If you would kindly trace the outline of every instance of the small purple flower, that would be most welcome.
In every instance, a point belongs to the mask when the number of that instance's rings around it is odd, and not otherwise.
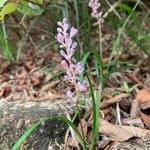
[[[61,50],[60,53],[63,57],[67,58],[67,56],[65,52],[63,51],[65,50]]]
[[[68,64],[64,59],[63,61],[62,59],[61,64],[66,71],[69,67]]]
[[[71,81],[73,79],[67,75],[64,76],[64,81]]]
[[[68,98],[69,96],[72,100],[73,98],[73,94],[69,89],[66,94]]]
[[[84,92],[88,91],[87,90],[88,84],[86,80],[82,81],[84,82],[78,82],[78,85],[77,83],[79,90],[79,91]]]
[[[81,74],[83,71],[84,70],[83,65],[81,62],[78,62],[75,66],[75,73],[77,74]]]
[[[56,37],[58,41],[58,42],[63,43],[65,38],[62,34],[62,33],[59,32]]]
[[[74,37],[78,32],[78,30],[73,27],[72,27],[70,31],[70,38]]]

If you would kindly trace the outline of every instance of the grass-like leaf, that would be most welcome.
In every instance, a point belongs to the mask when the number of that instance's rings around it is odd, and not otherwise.
[[[96,94],[96,96],[95,98],[94,91],[92,85],[92,84],[89,77],[87,76],[89,83],[90,87],[90,91],[92,99],[92,105],[93,117],[92,132],[92,137],[90,145],[90,150],[93,150],[96,140],[97,142],[98,137],[99,123],[99,109],[100,109],[99,105],[100,101],[100,95],[99,90]]]
[[[108,66],[107,70],[109,71],[110,65],[111,62],[115,52],[116,54],[118,51],[118,47],[120,43],[121,35],[123,34],[124,30],[132,15],[135,10],[140,2],[140,0],[138,0],[131,12],[124,23],[119,33],[118,34],[117,39],[116,39],[112,49],[111,57],[110,55],[109,59]]]

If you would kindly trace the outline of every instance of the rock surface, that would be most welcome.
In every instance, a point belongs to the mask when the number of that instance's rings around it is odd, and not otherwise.
[[[53,101],[39,102],[21,102],[23,101],[9,102],[4,100],[0,100],[0,150],[10,150],[11,148],[18,138],[22,133],[40,118],[45,117],[56,115],[60,115],[63,114],[68,111],[60,102],[60,100]],[[63,140],[65,133],[66,129],[66,125],[63,123],[59,121],[55,120],[51,120],[47,122],[42,124],[37,130],[33,132],[29,138],[25,141],[21,149],[29,150],[31,149],[40,150],[44,150],[48,149],[48,144],[56,139],[59,143],[63,142]]]

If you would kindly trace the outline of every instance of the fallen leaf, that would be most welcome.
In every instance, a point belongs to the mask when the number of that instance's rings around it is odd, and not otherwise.
[[[150,116],[143,114],[145,113],[140,112],[140,116],[144,123],[147,127],[148,128],[150,129]]]
[[[43,86],[41,90],[42,92],[46,92],[47,91],[51,88],[55,86],[59,83],[60,83],[60,80],[56,80],[54,81],[53,81],[44,85]]]
[[[0,83],[9,81],[10,77],[5,73],[5,74],[0,75]]]
[[[5,97],[8,96],[11,92],[11,87],[9,86],[5,86],[1,88],[3,89],[0,90],[0,97],[4,97],[3,96]]]
[[[143,78],[140,76],[136,74],[138,73],[134,72],[126,72],[124,73],[126,77],[135,83],[137,83],[142,86],[143,86]]]
[[[0,91],[0,97],[3,97],[4,93],[4,92],[5,91],[3,87]]]
[[[82,134],[82,131],[85,139],[87,136],[87,127],[88,129],[87,125],[87,121],[86,123],[85,119],[81,119],[79,124],[78,125],[78,129],[81,134]]]
[[[136,99],[141,102],[143,103],[144,102],[150,101],[150,91],[147,89],[144,89],[140,90],[136,96]]]
[[[55,94],[49,91],[50,92],[46,93],[48,94],[42,97],[36,96],[38,97],[31,97],[31,101],[37,101],[38,102],[50,100],[56,100],[61,99],[65,96],[63,95],[55,93],[57,94]]]
[[[147,89],[144,89],[140,90],[136,96],[136,101],[137,99],[140,103],[140,108],[144,110],[148,108],[150,108],[150,91]]]
[[[13,100],[21,100],[21,93],[14,93],[12,97]]]
[[[67,144],[71,147],[74,147],[71,149],[78,147],[79,145],[79,141],[72,138],[70,138],[67,143],[69,143]]]
[[[40,84],[41,83],[41,79],[40,76],[34,75],[31,80],[31,83],[35,86]]]
[[[130,117],[133,118],[137,118],[139,116],[140,110],[140,104],[138,100],[137,99],[133,99],[132,102],[130,112]]]
[[[116,141],[126,141],[131,138],[133,137],[137,137],[142,138],[140,137],[150,136],[150,130],[143,129],[138,127],[127,126],[121,125],[115,125],[101,118],[100,117],[99,126],[99,131],[100,133],[108,136],[112,139]]]
[[[36,66],[33,62],[29,61],[27,61],[26,63],[25,61],[25,66],[27,70],[31,70],[35,68]]]
[[[108,147],[110,140],[105,140],[105,139],[101,141],[96,142],[98,143],[97,144],[98,149],[105,149],[107,145]]]
[[[101,109],[105,108],[112,104],[119,102],[123,100],[123,98],[127,98],[129,95],[130,94],[122,93],[118,95],[109,99],[110,100],[102,101],[101,104]]]
[[[100,115],[103,119],[104,118],[111,113],[111,109],[109,108],[101,110],[100,111]]]
[[[144,128],[144,124],[141,119],[142,118],[138,117],[136,118],[123,118],[122,121],[123,124],[126,125],[138,126],[139,127]]]

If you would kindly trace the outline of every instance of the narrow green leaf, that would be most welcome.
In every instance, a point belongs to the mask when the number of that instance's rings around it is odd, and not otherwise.
[[[97,139],[98,139],[99,122],[99,109],[100,95],[99,93],[96,93],[96,97],[95,98],[94,92],[91,81],[90,80],[89,76],[87,76],[89,83],[90,87],[90,91],[92,99],[92,105],[93,117],[92,132],[92,137],[90,145],[90,150],[93,150],[93,148]]]
[[[19,149],[21,145],[28,136],[43,122],[42,120],[38,122],[37,123],[32,125],[28,130],[27,128],[27,132],[26,130],[20,138],[19,138],[15,144],[11,149],[12,150],[18,150]]]
[[[132,11],[132,9],[126,4],[122,3],[118,3],[117,6],[117,7],[121,8],[121,9],[126,11],[130,14]]]
[[[95,57],[95,60],[98,74],[99,79],[99,83],[102,84],[103,84],[103,64],[101,58],[100,54],[101,55],[99,52],[98,52],[94,50],[92,51]]]
[[[32,0],[30,1],[36,3],[34,4],[38,4],[42,5],[43,4],[43,0]]]
[[[83,65],[83,67],[84,69],[87,62],[88,57],[90,56],[91,52],[87,52],[82,59],[82,61],[81,61]],[[80,81],[83,81],[83,76],[84,78],[85,69],[80,75],[79,79],[80,77]]]

